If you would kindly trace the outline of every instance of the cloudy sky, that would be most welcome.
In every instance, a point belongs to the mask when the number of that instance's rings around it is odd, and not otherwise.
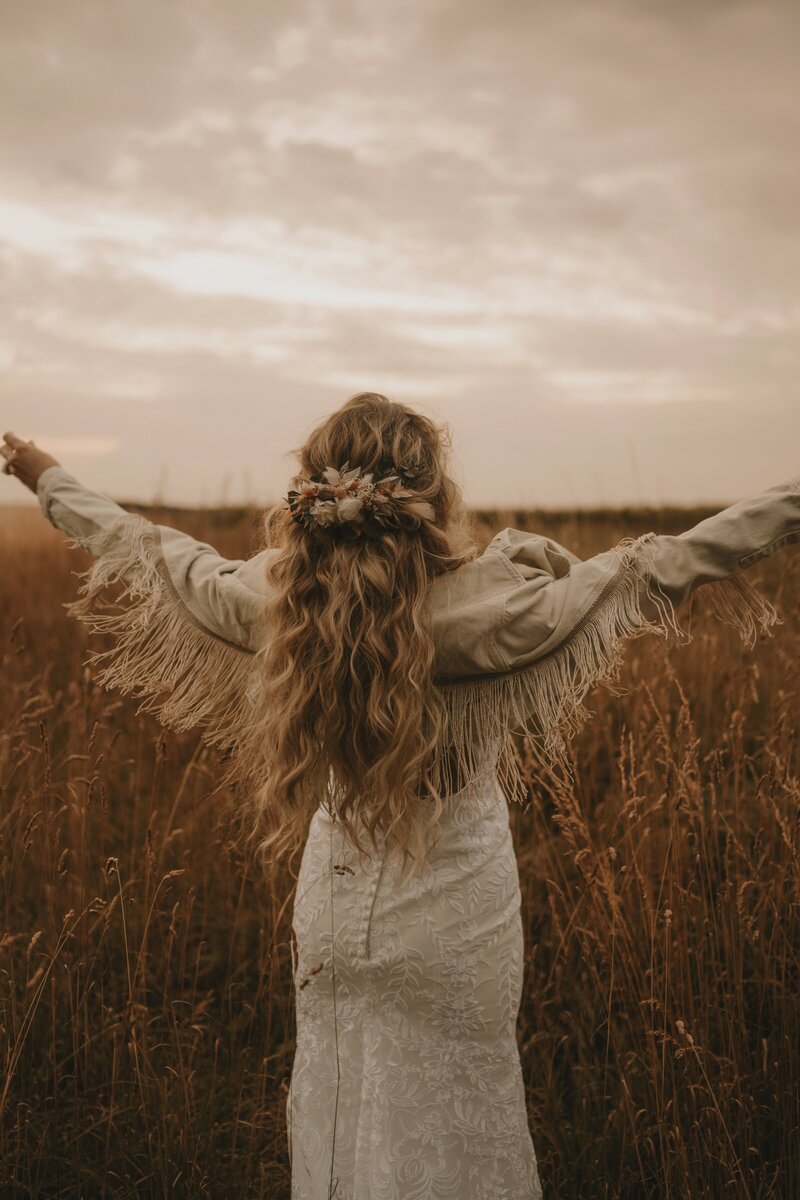
[[[46,447],[86,483],[120,498],[188,503],[278,499],[295,467],[290,452],[318,419],[359,390],[381,391],[449,423],[455,440],[455,472],[473,505],[577,505],[734,500],[800,472],[800,82],[800,6],[792,0],[557,0],[322,0],[40,0],[0,0],[0,424]],[[0,504],[31,496],[0,475]]]

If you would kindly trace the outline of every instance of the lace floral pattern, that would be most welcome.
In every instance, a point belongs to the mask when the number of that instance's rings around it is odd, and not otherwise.
[[[523,947],[519,883],[505,796],[491,771],[448,800],[435,845],[420,876],[403,884],[396,860],[383,851],[364,861],[322,805],[313,818],[300,869],[293,916],[297,1042],[287,1107],[293,1200],[536,1200],[542,1195],[527,1114],[516,1030],[522,983]]]

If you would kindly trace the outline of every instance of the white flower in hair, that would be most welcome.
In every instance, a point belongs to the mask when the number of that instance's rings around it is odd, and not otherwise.
[[[335,502],[331,501],[317,501],[308,510],[318,525],[327,526],[334,524],[337,519],[337,511]]]
[[[353,495],[342,498],[337,498],[336,504],[339,522],[343,522],[355,519],[357,515],[361,510],[364,504],[364,497],[360,495]]]

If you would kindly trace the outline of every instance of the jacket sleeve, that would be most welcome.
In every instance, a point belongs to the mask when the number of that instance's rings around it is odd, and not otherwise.
[[[177,530],[129,512],[103,494],[88,489],[60,465],[45,469],[38,482],[37,496],[46,519],[96,559],[83,574],[78,598],[64,607],[93,631],[107,635],[110,645],[89,655],[88,663],[99,667],[99,683],[142,698],[139,710],[154,711],[165,726],[180,730],[199,727],[208,742],[224,745],[236,738],[236,727],[254,683],[255,656],[264,634],[263,615],[269,593],[268,572],[269,549],[248,560],[226,560],[211,546]],[[107,585],[121,585],[113,599],[107,598]]]
[[[590,688],[600,682],[619,695],[616,683],[621,667],[624,640],[649,632],[687,642],[692,636],[679,624],[677,612],[701,586],[716,616],[738,629],[745,644],[752,646],[760,633],[781,622],[775,608],[742,574],[750,565],[800,540],[800,475],[738,502],[676,536],[648,533],[636,538],[625,538],[616,546],[584,561],[553,540],[511,528],[499,532],[488,547],[502,552],[515,570],[516,582],[511,582],[495,637],[498,656],[506,671],[502,691],[506,726],[513,732],[529,735],[552,757],[563,761],[564,741],[591,715],[582,702]]]

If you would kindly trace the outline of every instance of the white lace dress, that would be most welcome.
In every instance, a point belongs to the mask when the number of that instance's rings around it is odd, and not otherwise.
[[[297,1042],[286,1112],[294,1200],[539,1200],[542,1194],[527,1115],[516,1031],[523,972],[523,940],[518,873],[509,824],[508,803],[493,771],[449,798],[437,842],[420,877],[402,886],[398,860],[382,852],[360,866],[358,852],[322,804],[312,820],[299,874],[293,916]]]

